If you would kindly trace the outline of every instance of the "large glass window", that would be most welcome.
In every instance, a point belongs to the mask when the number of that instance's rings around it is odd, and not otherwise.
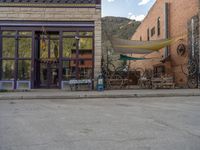
[[[93,39],[91,38],[80,38],[79,45],[79,49],[93,49]]]
[[[14,80],[14,76],[15,62],[14,60],[2,60],[2,76],[1,80]]]
[[[46,39],[40,39],[40,58],[43,59],[47,59],[48,57],[48,45],[49,41]]]
[[[76,34],[76,32],[63,32],[63,36],[75,36]]]
[[[30,80],[30,75],[31,71],[30,73],[31,69],[31,60],[18,60],[18,80]]]
[[[78,79],[82,80],[85,79],[92,79],[93,77],[93,32],[87,31],[80,31],[72,38],[73,37],[66,37],[67,33],[68,33],[68,36],[70,35],[70,32],[65,32],[63,34],[63,57],[71,59],[71,60],[63,62],[63,80]],[[75,38],[75,36],[77,37],[79,38]]]
[[[32,36],[32,32],[28,32],[24,31],[23,32],[19,32],[19,36]]]
[[[1,44],[2,46],[0,58],[1,80],[31,80],[31,70],[32,58],[31,60],[33,46],[37,49],[35,55],[39,63],[39,59],[49,59],[47,63],[54,63],[54,61],[51,62],[51,59],[55,59],[61,58],[56,63],[62,63],[62,75],[59,74],[59,79],[62,76],[62,80],[79,79],[91,79],[93,76],[93,54],[94,48],[93,44],[94,40],[94,32],[90,29],[86,30],[86,28],[79,29],[73,28],[73,30],[65,29],[69,31],[62,31],[62,36],[61,38],[59,32],[49,32],[47,29],[47,35],[42,38],[41,32],[35,32],[35,46],[33,43],[32,30],[26,30],[22,28],[22,30],[18,30],[18,28],[12,30],[10,27],[8,31],[1,31]],[[45,66],[41,66],[37,68],[41,71],[45,82],[47,79],[47,72],[55,72],[55,69],[58,73],[58,68],[50,68],[49,65]],[[62,51],[61,55],[59,54],[60,50],[60,45],[62,45]],[[52,74],[51,78],[53,79],[53,73]],[[62,58],[58,57],[62,55]],[[35,64],[37,65],[37,61]],[[59,40],[62,39],[62,41]]]
[[[3,38],[2,41],[2,58],[14,58],[15,56],[15,40],[16,42],[15,38]]]
[[[21,58],[31,58],[32,43],[32,39],[30,38],[19,38],[18,42],[19,40],[19,42],[18,57]]]
[[[76,39],[74,38],[63,38],[63,57],[67,58],[71,58],[72,56],[72,52],[73,54],[75,50],[76,52]]]
[[[79,58],[82,59],[92,59],[93,55],[92,54],[92,50],[79,50]]]
[[[71,79],[76,79],[76,66],[74,62],[75,61],[64,61],[63,63],[62,76],[63,80],[67,80],[67,81]]]
[[[82,36],[93,36],[93,32],[79,32],[79,35]]]
[[[79,60],[78,67],[79,71],[78,69],[79,74],[79,78],[82,79],[92,79],[93,72],[92,67],[93,69],[92,65],[93,66],[92,60],[86,60],[82,59],[84,60]]]
[[[14,31],[3,31],[2,34],[4,36],[15,36],[16,34],[16,32]]]
[[[2,34],[2,48],[1,69],[2,67],[1,76],[1,80],[30,80],[31,64],[32,42],[32,37],[31,39],[32,33],[33,32],[29,32],[19,31],[20,32],[12,31],[3,31]],[[16,52],[18,52],[18,53],[16,56]],[[15,72],[17,76],[15,77]],[[18,64],[18,66],[15,65]]]
[[[56,58],[56,60],[59,56],[59,40],[50,40],[50,58]]]

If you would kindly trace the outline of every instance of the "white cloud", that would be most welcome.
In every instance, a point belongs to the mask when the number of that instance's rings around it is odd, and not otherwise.
[[[139,0],[141,1],[137,4],[140,5],[145,5],[149,2],[151,1],[149,0]]]
[[[134,15],[130,12],[129,14],[128,12],[128,18],[132,20],[141,21],[145,18],[145,15]]]
[[[108,0],[108,2],[114,2],[116,0]]]

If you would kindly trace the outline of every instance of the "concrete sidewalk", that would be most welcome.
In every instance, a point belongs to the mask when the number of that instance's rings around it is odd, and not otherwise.
[[[33,90],[26,92],[6,92],[0,93],[0,100],[11,100],[30,99],[74,99],[93,98],[133,98],[152,97],[171,97],[200,96],[200,90],[198,89],[174,89],[170,90],[166,89],[162,90],[112,90],[100,92],[94,91],[79,91],[75,92],[58,90],[54,89],[49,89],[47,90],[41,89],[39,90]]]

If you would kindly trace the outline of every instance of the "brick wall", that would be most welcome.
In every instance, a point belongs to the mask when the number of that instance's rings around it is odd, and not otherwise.
[[[164,39],[164,3],[167,2],[169,3],[169,36],[173,38],[181,37],[178,39],[184,39],[181,41],[177,41],[172,44],[169,46],[169,50],[171,55],[171,63],[166,63],[167,68],[167,73],[172,74],[174,75],[176,83],[179,85],[185,85],[187,81],[187,77],[182,73],[181,64],[183,64],[187,63],[188,59],[188,50],[187,48],[187,53],[183,56],[179,56],[176,51],[178,44],[183,43],[187,46],[188,46],[187,31],[188,33],[188,21],[194,16],[198,14],[199,0],[190,0],[188,5],[188,0],[157,0],[156,2],[150,10],[148,14],[137,30],[135,34],[133,35],[132,40],[139,40],[141,36],[143,40],[147,40],[147,31],[148,27],[151,30],[154,26],[156,29],[156,33],[152,38],[150,33],[150,40]],[[161,63],[159,60],[149,61],[141,61],[132,63],[132,67],[137,67],[137,66],[145,68],[152,68],[154,64],[155,65]],[[147,57],[158,57],[162,59],[164,55],[163,49],[158,52],[155,52],[146,56]],[[161,25],[161,33],[159,37],[157,34],[157,21],[158,17],[160,17]]]
[[[94,21],[95,23],[95,76],[96,78],[99,73],[101,68],[101,57],[102,53],[101,52],[101,9],[97,8],[46,8],[26,7],[0,7],[0,20],[25,20],[54,21]]]

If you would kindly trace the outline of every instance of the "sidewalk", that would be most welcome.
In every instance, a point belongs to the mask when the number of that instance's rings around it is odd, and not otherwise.
[[[33,90],[26,92],[10,92],[0,93],[0,100],[20,100],[27,99],[25,100],[32,99],[74,99],[93,98],[128,98],[157,97],[176,97],[195,96],[200,96],[200,90],[198,89],[174,89],[170,90],[166,89],[162,90],[113,90],[101,92],[93,91],[79,91],[77,92],[65,91],[54,89],[45,90],[43,89],[39,89],[37,90]]]

